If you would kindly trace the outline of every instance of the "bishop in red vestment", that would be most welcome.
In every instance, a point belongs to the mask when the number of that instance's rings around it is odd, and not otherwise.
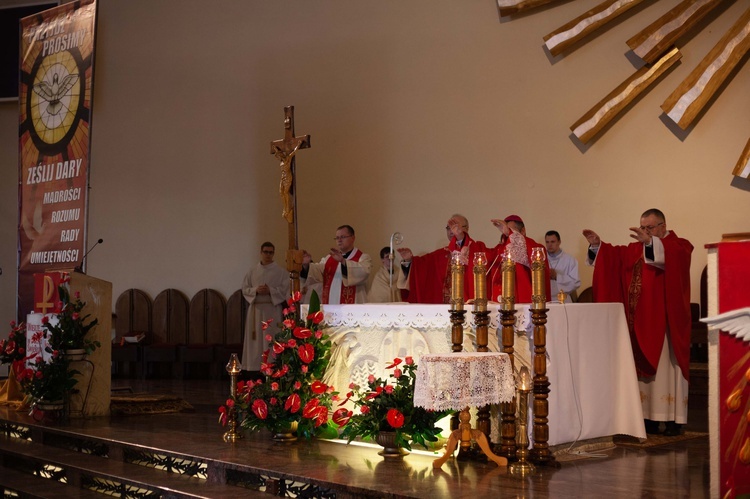
[[[691,330],[690,297],[690,266],[693,247],[689,241],[668,230],[664,214],[658,209],[649,209],[642,215],[639,227],[631,227],[631,237],[638,241],[625,246],[615,246],[602,242],[598,235],[590,230],[582,231],[589,243],[589,263],[594,263],[593,290],[594,302],[621,302],[625,308],[636,368],[639,378],[647,432],[659,433],[659,421],[666,421],[665,435],[676,435],[680,433],[680,425],[686,423],[689,370],[689,354]]]
[[[502,295],[502,258],[505,251],[510,251],[511,257],[515,263],[515,275],[516,279],[515,296],[515,303],[531,303],[532,299],[531,262],[531,253],[534,248],[542,248],[546,255],[545,246],[526,236],[525,226],[522,219],[517,215],[511,215],[503,219],[493,219],[492,223],[502,232],[501,240],[499,244],[488,251],[488,257],[489,265],[487,274],[491,291],[490,300],[500,302]],[[549,263],[545,258],[545,271],[546,301],[555,298],[550,296]]]
[[[485,252],[487,249],[483,242],[474,240],[468,235],[469,222],[463,215],[455,214],[448,221],[446,228],[449,244],[430,253],[420,256],[414,256],[409,248],[398,248],[402,260],[399,286],[409,290],[408,301],[412,303],[445,304],[450,303],[451,289],[450,262],[453,252],[461,252],[468,263],[465,272],[464,285],[464,299],[469,300],[474,298],[474,283],[472,269],[474,254],[478,252]]]

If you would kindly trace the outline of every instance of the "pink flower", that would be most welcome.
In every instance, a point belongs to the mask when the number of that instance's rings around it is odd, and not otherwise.
[[[402,374],[402,372],[400,369],[396,368],[393,373],[393,376],[396,378],[400,378]]]
[[[322,337],[323,333],[323,332],[319,330],[315,332],[315,337],[316,339],[320,339]]]
[[[407,356],[406,358],[405,356],[405,361],[406,365],[413,365],[414,361],[413,357],[411,356]]]
[[[288,347],[293,348],[297,346],[297,344],[296,340],[292,339],[290,339],[287,343]]]
[[[299,390],[301,387],[301,382],[296,380],[293,386],[295,390]]]
[[[271,397],[269,400],[270,404],[276,406],[278,402],[278,399],[275,397]]]
[[[75,291],[74,295],[76,299],[80,299],[81,294],[80,293],[79,291]]]
[[[71,316],[71,317],[74,321],[79,319],[80,316],[79,315],[77,312],[74,312]]]
[[[375,376],[373,375],[369,375],[368,378],[368,383],[374,383],[375,381]]]
[[[361,406],[360,410],[362,414],[367,414],[370,412],[370,408],[368,406],[364,405],[362,406]]]
[[[390,385],[387,385],[384,390],[387,394],[392,394],[394,389],[394,387]]]
[[[268,334],[265,335],[265,339],[267,342],[271,342],[273,339],[272,335]]]
[[[271,385],[271,389],[274,391],[278,391],[279,387],[279,384],[276,382],[272,382]]]
[[[308,369],[309,369],[307,365],[302,365],[300,368],[301,372],[305,374],[308,373]]]

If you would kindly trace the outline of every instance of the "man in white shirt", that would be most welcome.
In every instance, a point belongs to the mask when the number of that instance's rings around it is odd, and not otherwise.
[[[564,252],[560,247],[561,239],[559,233],[554,230],[550,230],[545,235],[545,244],[547,251],[550,270],[551,296],[547,298],[550,301],[557,301],[559,291],[565,292],[565,303],[571,303],[576,295],[576,290],[580,287],[581,283],[579,276],[578,265],[577,260],[570,255]]]

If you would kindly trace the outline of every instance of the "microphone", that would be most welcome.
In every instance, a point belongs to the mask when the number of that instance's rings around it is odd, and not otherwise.
[[[77,266],[74,269],[75,272],[84,273],[82,269],[83,269],[87,255],[98,245],[102,243],[103,243],[103,239],[99,238],[97,241],[93,246],[86,251],[81,260],[81,263]]]

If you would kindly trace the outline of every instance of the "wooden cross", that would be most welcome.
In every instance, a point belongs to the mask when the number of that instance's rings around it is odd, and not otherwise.
[[[296,189],[296,165],[295,156],[298,149],[310,148],[310,135],[295,137],[294,126],[294,106],[286,106],[284,110],[285,117],[284,122],[285,134],[283,139],[276,140],[271,142],[271,153],[280,161],[281,177],[279,192],[282,202],[282,216],[288,223],[288,234],[287,269],[290,273],[290,278],[292,282],[292,293],[299,290],[299,273],[302,268],[302,253],[299,249],[298,242],[297,208]]]

